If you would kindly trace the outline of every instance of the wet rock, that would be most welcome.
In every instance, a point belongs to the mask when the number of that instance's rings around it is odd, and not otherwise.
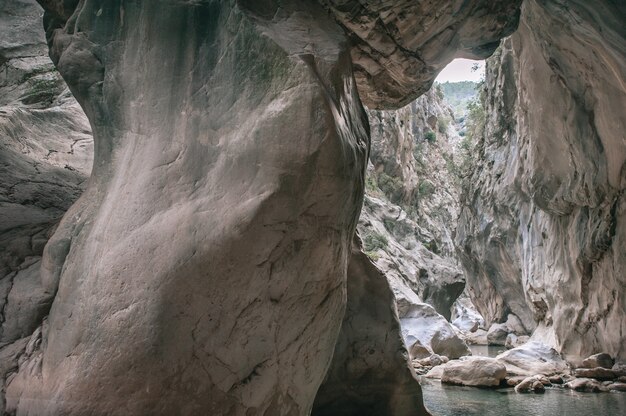
[[[626,392],[626,383],[622,382],[616,382],[618,383],[613,383],[608,386],[609,390],[613,391]]]
[[[614,371],[610,369],[602,367],[595,368],[581,368],[574,370],[574,375],[577,377],[588,378],[592,378],[598,380],[613,380],[617,378],[618,374]]]
[[[560,385],[564,384],[564,382],[563,377],[562,377],[559,375],[552,375],[554,376],[549,376],[548,378],[550,382],[550,383]]]
[[[531,341],[523,345],[504,352],[496,357],[497,360],[505,365],[509,374],[514,375],[524,375],[528,376],[539,375],[544,375],[548,376],[556,374],[560,374],[569,371],[567,363],[556,350],[544,344],[535,341]]]
[[[582,361],[581,367],[586,368],[594,368],[601,367],[609,369],[612,368],[615,363],[615,361],[609,354],[605,353],[599,353],[591,356]]]
[[[443,366],[443,371],[441,379],[442,383],[455,384],[468,386],[491,387],[498,386],[505,377],[507,373],[506,368],[503,364],[492,358],[482,357],[463,357],[462,359],[450,361]]]
[[[507,375],[506,382],[509,387],[514,387],[521,383],[523,381],[527,379],[529,377],[523,376],[516,376],[508,377]]]
[[[532,392],[537,393],[545,393],[545,386],[543,382],[537,377],[533,376],[534,377],[528,377],[515,386],[515,392],[520,393],[528,393]]]
[[[626,376],[626,364],[622,363],[616,363],[612,366],[612,370],[620,374],[620,376]]]
[[[596,380],[591,379],[587,378],[577,378],[569,382],[564,385],[565,387],[576,391],[585,392],[605,392],[609,390],[606,386]]]

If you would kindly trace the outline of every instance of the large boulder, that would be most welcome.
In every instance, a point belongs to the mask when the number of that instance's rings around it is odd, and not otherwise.
[[[506,340],[509,333],[509,329],[506,324],[502,323],[503,324],[492,324],[489,329],[487,333],[487,340],[490,345],[503,346],[506,344]]]
[[[482,387],[497,387],[504,380],[507,374],[506,367],[495,359],[486,357],[463,357],[462,359],[450,361],[443,366],[443,372],[441,378],[442,383]]]
[[[527,376],[540,375],[544,375],[548,376],[556,374],[568,373],[569,369],[568,364],[556,350],[542,343],[531,341],[520,346],[504,352],[496,357],[497,360],[505,365],[508,373],[512,375],[523,375]]]
[[[609,354],[605,353],[599,353],[590,356],[583,361],[580,367],[587,368],[594,368],[601,367],[609,369],[612,368],[615,363],[615,360]]]
[[[619,373],[610,369],[602,367],[597,367],[595,368],[581,368],[574,370],[574,376],[582,378],[591,378],[602,381],[611,380],[617,379],[620,375]]]
[[[609,388],[597,381],[593,379],[585,378],[577,378],[563,385],[566,387],[566,388],[582,392],[604,392],[609,391]]]
[[[458,328],[464,331],[473,333],[477,331],[480,327],[484,325],[484,320],[471,302],[470,298],[465,295],[462,295],[457,299],[453,305],[452,310],[451,323]]]
[[[451,325],[444,317],[437,313],[433,307],[427,304],[419,302],[415,295],[408,295],[412,297],[396,297],[398,312],[402,329],[402,334],[408,349],[411,350],[416,343],[426,347],[436,354],[448,357],[452,359],[471,354],[470,350],[465,341],[461,339]]]

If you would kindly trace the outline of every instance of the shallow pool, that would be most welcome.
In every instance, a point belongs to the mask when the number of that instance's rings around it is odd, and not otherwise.
[[[561,388],[547,388],[545,394],[516,394],[513,389],[501,389],[495,390],[456,386],[443,385],[437,380],[426,379],[422,377],[420,381],[423,391],[425,405],[434,416],[464,416],[468,415],[487,416],[556,416],[560,415],[569,416],[626,416],[626,393],[611,392],[607,393],[580,393]]]

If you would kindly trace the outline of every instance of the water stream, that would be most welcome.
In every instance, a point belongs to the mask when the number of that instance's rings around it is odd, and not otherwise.
[[[517,394],[512,388],[500,389],[486,389],[458,386],[442,385],[439,381],[420,377],[420,382],[422,386],[425,404],[433,416],[557,416],[621,416],[626,415],[626,393],[613,392],[601,393],[580,393],[560,387],[547,388],[545,394]],[[503,350],[503,347],[481,346],[471,346],[473,354],[493,357]]]

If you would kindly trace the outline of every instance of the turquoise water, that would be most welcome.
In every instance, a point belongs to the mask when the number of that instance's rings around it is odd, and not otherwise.
[[[458,386],[442,385],[439,380],[428,379],[421,377],[420,382],[423,392],[425,405],[431,412],[433,416],[559,416],[626,416],[626,393],[615,392],[599,393],[580,393],[559,387],[547,388],[545,394],[516,394],[513,389],[484,389]],[[486,346],[470,346],[473,355],[494,357],[506,349],[502,347]]]
[[[479,356],[494,357],[501,353],[506,351],[506,348],[503,346],[478,345],[477,345],[470,345],[469,347],[472,353],[472,355]]]
[[[425,405],[434,416],[561,416],[626,416],[626,393],[611,392],[605,393],[580,393],[561,388],[547,388],[545,394],[516,394],[513,389],[504,389],[492,390],[466,387],[442,385],[438,380],[430,380],[422,378],[421,382],[423,391]]]

